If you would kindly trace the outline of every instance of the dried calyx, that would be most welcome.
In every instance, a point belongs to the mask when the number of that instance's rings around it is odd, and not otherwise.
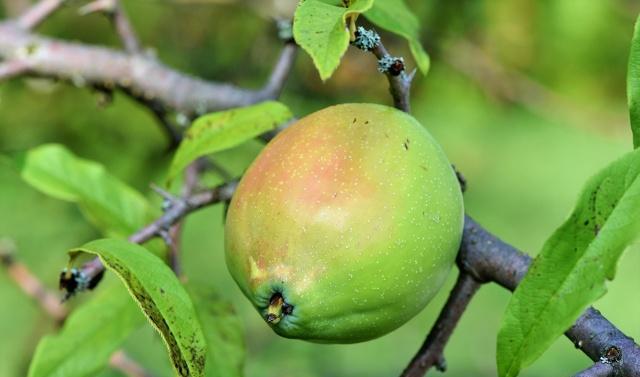
[[[265,315],[265,319],[269,324],[274,325],[278,324],[284,316],[289,315],[293,312],[293,306],[287,303],[284,299],[281,293],[277,292],[271,298],[267,310],[267,314]]]

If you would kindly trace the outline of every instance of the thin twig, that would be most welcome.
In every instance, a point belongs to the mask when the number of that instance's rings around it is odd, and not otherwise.
[[[61,326],[69,315],[68,310],[62,305],[61,301],[57,295],[46,288],[38,278],[34,274],[30,272],[26,266],[15,260],[15,246],[11,241],[4,239],[0,239],[0,262],[14,282],[19,286],[26,295],[34,299],[40,306],[47,315],[54,319],[57,325]],[[153,376],[123,352],[122,350],[118,350],[111,357],[109,363],[113,368],[119,370],[129,377],[151,377]]]
[[[114,0],[115,4],[114,9],[111,15],[114,26],[124,46],[126,51],[132,54],[136,54],[141,52],[141,46],[138,38],[121,4],[119,0]]]
[[[4,239],[0,239],[0,261],[2,265],[7,271],[12,280],[20,287],[25,294],[35,300],[44,311],[60,325],[64,322],[68,314],[67,309],[62,305],[58,296],[47,289],[45,285],[23,264],[19,262],[15,259],[15,246],[11,241]]]
[[[127,15],[122,6],[119,0],[96,0],[80,8],[79,13],[83,15],[97,12],[101,12],[108,16],[110,19],[127,52],[131,54],[136,54],[141,52],[141,49],[139,41]]]
[[[237,185],[237,181],[232,181],[216,187],[212,189],[196,193],[186,198],[178,198],[175,202],[173,206],[158,219],[152,223],[138,231],[129,237],[129,241],[136,243],[143,243],[157,236],[162,229],[167,229],[188,214],[206,206],[230,200]]]
[[[294,123],[298,121],[298,119],[294,117],[285,123],[282,124],[278,126],[274,129],[265,133],[261,134],[258,138],[266,143],[270,142],[276,136],[285,129],[287,128]]]
[[[460,40],[444,48],[443,61],[470,79],[489,96],[501,101],[519,104],[532,113],[547,119],[555,119],[571,125],[587,126],[595,130],[602,130],[602,124],[612,125],[621,125],[621,127],[607,127],[608,130],[617,129],[623,129],[622,124],[626,125],[628,121],[626,115],[622,116],[615,112],[580,105],[563,96],[536,80],[516,70],[510,69],[499,62],[479,46],[466,40]]]
[[[443,354],[444,348],[454,329],[472,298],[480,287],[481,283],[477,282],[473,277],[464,272],[461,272],[453,288],[445,305],[423,344],[409,364],[402,373],[401,377],[419,377],[432,367],[436,367],[437,370],[444,372],[446,368]]]
[[[121,88],[122,91],[136,101],[151,111],[151,112],[156,119],[169,141],[168,149],[171,150],[176,149],[182,140],[182,134],[178,127],[169,120],[169,115],[165,105],[160,101],[158,99],[148,98],[139,95],[128,88]]]
[[[168,233],[169,243],[168,241],[169,251],[169,264],[174,272],[179,277],[181,277],[182,271],[180,257],[180,249],[182,228],[184,221],[182,219],[177,222],[169,229]],[[181,197],[189,197],[198,189],[200,173],[203,171],[205,159],[197,159],[186,168],[184,174],[184,181],[181,193]]]
[[[230,200],[237,186],[238,181],[231,181],[209,190],[198,192],[184,198],[179,198],[169,197],[170,202],[166,211],[156,220],[130,236],[128,241],[141,244],[153,238],[162,236],[162,234],[167,232],[175,224],[190,213],[206,206]],[[104,267],[99,258],[94,258],[81,266],[80,270],[86,278],[90,281],[104,272]],[[76,292],[67,292],[71,294]]]
[[[404,59],[400,57],[394,57],[390,55],[382,42],[378,33],[373,30],[368,30],[362,27],[358,27],[354,34],[355,38],[351,43],[356,47],[364,51],[369,51],[373,53],[378,60],[378,70],[386,75],[390,86],[390,93],[393,99],[395,107],[408,113],[410,112],[410,94],[411,84],[417,70],[414,69],[411,73],[407,74]]]
[[[297,44],[290,42],[286,43],[274,67],[266,84],[261,91],[261,95],[265,98],[272,98],[274,99],[279,97],[282,91],[293,66],[298,49]]]
[[[40,1],[27,10],[16,19],[16,25],[20,28],[26,30],[30,30],[35,28],[64,4],[66,0],[40,0]]]
[[[48,290],[36,276],[28,270],[26,266],[15,260],[15,245],[10,241],[3,238],[0,242],[0,262],[14,282],[19,286],[26,295],[34,299],[40,306],[47,315],[54,319],[57,325],[61,326],[69,315],[68,310],[64,307],[56,294]],[[113,368],[121,371],[126,375],[130,377],[152,377],[152,375],[125,354],[123,350],[119,350],[114,353],[110,359],[110,364]]]
[[[112,354],[109,360],[109,366],[121,372],[125,375],[129,377],[153,377],[153,375],[134,360],[129,357],[124,351],[118,350]]]
[[[388,80],[390,87],[389,89],[393,99],[395,107],[405,112],[410,113],[411,109],[410,104],[410,94],[411,84],[416,72],[414,69],[411,73],[406,73],[403,66],[399,73],[395,74],[387,71],[385,74]],[[372,50],[373,54],[379,59],[382,59],[390,55],[382,43],[381,41]]]

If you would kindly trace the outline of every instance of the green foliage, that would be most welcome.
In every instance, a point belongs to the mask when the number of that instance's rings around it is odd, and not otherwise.
[[[636,22],[630,50],[627,75],[627,97],[630,116],[631,127],[633,135],[633,143],[636,148],[640,145],[640,15]]]
[[[196,120],[186,133],[184,139],[177,150],[169,171],[169,179],[175,178],[177,174],[194,160],[204,155],[221,151],[237,146],[242,143],[259,135],[275,128],[293,116],[287,107],[280,102],[272,101],[267,101],[255,105],[204,115]]]
[[[626,122],[602,121],[611,112],[627,111],[620,85],[626,74],[626,62],[630,36],[629,12],[619,12],[620,1],[586,2],[492,1],[460,2],[408,0],[438,48],[454,47],[448,43],[472,35],[482,35],[479,46],[507,69],[525,73],[576,106],[559,106],[559,112],[527,111],[527,104],[504,102],[483,94],[483,88],[440,59],[433,59],[428,80],[415,80],[411,89],[415,115],[430,129],[471,184],[464,201],[470,212],[494,233],[528,251],[537,251],[556,225],[562,222],[576,199],[580,181],[627,149]],[[163,179],[166,172],[166,138],[145,107],[116,94],[114,103],[98,110],[94,92],[60,82],[37,80],[16,80],[0,83],[0,151],[8,153],[46,142],[62,142],[79,156],[88,156],[109,165],[109,172],[140,188]],[[432,306],[407,325],[379,340],[348,347],[310,344],[274,337],[235,287],[224,266],[221,205],[190,214],[182,236],[185,272],[192,278],[207,279],[232,301],[243,316],[251,355],[246,364],[246,376],[390,376],[401,370],[438,314],[450,288],[443,289]],[[157,45],[160,60],[170,66],[200,75],[258,88],[274,63],[270,58],[247,60],[247,53],[261,57],[282,47],[280,40],[264,37],[273,21],[256,16],[249,7],[219,5],[185,6],[183,1],[171,1],[159,7],[154,2],[124,1],[138,33],[147,45]],[[9,170],[0,167],[0,230],[19,244],[19,258],[47,283],[55,284],[57,269],[65,263],[58,251],[80,243],[93,232],[67,203],[48,200],[16,179]],[[484,289],[468,310],[460,327],[447,347],[448,376],[495,375],[494,347],[486,347],[486,340],[494,335],[510,294],[496,287]],[[13,284],[6,273],[0,273],[0,334],[0,376],[25,376],[25,360],[31,357],[34,338],[51,329],[38,307]],[[282,100],[297,114],[304,114],[332,104],[350,101],[389,103],[388,90],[382,78],[356,76],[318,88],[310,76],[316,73],[301,67],[290,77]],[[640,338],[640,302],[628,299],[640,282],[640,253],[625,253],[615,280],[608,284],[609,292],[597,302],[597,308],[631,337]],[[44,33],[109,45],[117,43],[109,24],[77,17],[72,6],[66,8],[42,25]],[[562,338],[521,376],[571,375],[591,362],[569,342]],[[124,345],[128,354],[158,377],[166,374],[163,345],[146,336],[133,336]],[[215,156],[218,164],[237,173],[243,170],[260,146],[252,141]],[[176,33],[157,33],[173,22],[180,25]],[[271,8],[282,1],[250,1]],[[118,371],[106,371],[99,376],[122,376]]]
[[[420,42],[420,25],[418,20],[411,10],[407,7],[403,0],[379,0],[374,3],[371,9],[364,13],[364,16],[373,23],[387,30],[403,37],[409,42],[410,49],[420,71],[424,74],[428,72],[430,64],[430,59]]]
[[[151,210],[147,201],[141,194],[105,171],[104,167],[97,163],[79,158],[75,156],[63,146],[55,144],[47,144],[34,148],[28,152],[21,168],[21,173],[24,180],[32,186],[46,194],[59,199],[77,203],[87,218],[106,235],[124,237],[133,232],[150,219]]]
[[[204,376],[206,345],[204,337],[191,300],[173,272],[164,262],[141,246],[119,239],[103,239],[90,242],[69,252],[72,260],[81,252],[98,255],[105,266],[119,276],[144,313],[160,334],[165,342],[173,365],[178,375],[194,377]]]
[[[215,290],[202,284],[190,282],[185,286],[193,302],[204,333],[207,344],[207,359],[205,371],[205,377],[242,377],[245,356],[244,333],[241,322],[230,303],[220,298]]]
[[[548,240],[514,293],[507,308],[502,327],[498,335],[498,368],[500,376],[516,376],[522,367],[533,362],[569,327],[587,306],[606,292],[605,281],[613,279],[617,261],[626,247],[637,238],[640,231],[640,150],[636,150],[614,162],[588,181],[571,216]]]
[[[294,14],[293,30],[295,40],[311,57],[323,81],[328,79],[338,66],[341,58],[347,49],[349,44],[350,34],[346,27],[347,17],[354,17],[370,9],[373,4],[374,0],[353,0],[349,2],[349,6],[345,7],[342,0],[302,0]]]
[[[104,289],[89,302],[73,312],[65,323],[64,327],[60,333],[44,337],[38,345],[29,368],[28,377],[74,377],[93,376],[106,365],[112,353],[117,350],[130,333],[144,322],[144,318],[121,286],[117,285],[110,285]]]

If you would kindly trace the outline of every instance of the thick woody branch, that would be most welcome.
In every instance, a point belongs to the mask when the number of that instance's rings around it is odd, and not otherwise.
[[[576,377],[607,377],[614,376],[614,371],[613,367],[609,364],[598,362],[588,368],[573,376]]]
[[[483,228],[471,218],[466,216],[462,242],[457,262],[462,274],[469,274],[476,282],[495,282],[512,292],[526,273],[532,258],[499,239]],[[626,376],[640,376],[640,347],[593,308],[588,308],[565,334],[572,342],[597,364],[582,372],[581,377],[598,376],[605,370],[609,369]],[[402,376],[423,376],[436,363],[424,361],[440,354],[448,338],[449,329],[457,323],[459,316],[446,313],[451,310],[450,301],[466,303],[471,296],[467,292],[454,290],[429,336],[425,344],[431,339],[441,339],[432,341],[429,347],[423,346],[405,370]],[[607,363],[607,367],[597,365]]]
[[[28,68],[27,64],[20,60],[8,60],[10,61],[0,62],[0,81],[7,80],[20,75],[24,74],[28,72]]]
[[[468,216],[465,222],[465,228],[459,262],[467,272],[471,274],[480,281],[493,281],[510,290],[514,290],[517,285],[526,273],[531,261],[530,257],[499,239],[484,229]],[[575,345],[594,361],[609,363],[616,369],[626,376],[640,376],[640,347],[593,308],[588,308],[565,334]]]
[[[0,23],[0,58],[7,60],[18,58],[24,62],[32,75],[57,78],[94,85],[102,86],[108,89],[123,88],[134,96],[156,101],[166,107],[191,116],[217,110],[247,105],[277,97],[295,56],[295,47],[290,45],[285,47],[268,83],[264,88],[257,90],[242,89],[228,84],[204,80],[172,69],[152,58],[138,54],[133,55],[108,48],[70,42],[39,36],[24,30],[11,22]]]

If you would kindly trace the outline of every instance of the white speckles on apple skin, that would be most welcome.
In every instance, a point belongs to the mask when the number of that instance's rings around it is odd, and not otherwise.
[[[419,312],[437,292],[453,264],[462,233],[463,205],[456,177],[442,150],[415,119],[394,109],[379,105],[352,104],[330,107],[302,119],[275,138],[256,159],[243,178],[229,208],[225,233],[226,259],[231,274],[260,312],[266,295],[277,289],[286,291],[285,299],[294,305],[291,321],[283,320],[273,328],[279,335],[319,342],[349,343],[375,338],[395,329]]]

